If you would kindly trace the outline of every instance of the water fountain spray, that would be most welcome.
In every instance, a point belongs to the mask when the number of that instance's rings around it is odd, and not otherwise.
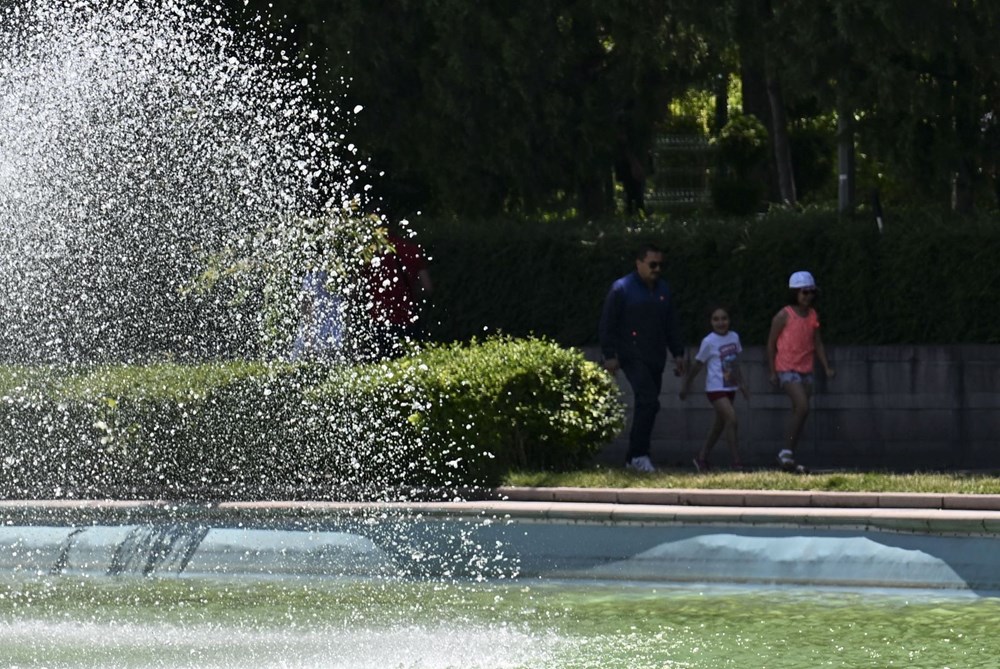
[[[221,9],[186,0],[130,2],[24,0],[0,8],[0,246],[0,318],[5,324],[0,349],[9,361],[42,361],[188,359],[259,353],[259,313],[249,304],[233,307],[234,296],[260,289],[232,281],[209,293],[183,290],[213,256],[270,257],[295,221],[318,217],[331,222],[350,215],[360,200],[355,177],[363,168],[343,134],[351,115],[332,102],[321,106],[313,89],[316,66],[291,57],[281,36],[266,33],[258,17],[255,30],[233,31]]]

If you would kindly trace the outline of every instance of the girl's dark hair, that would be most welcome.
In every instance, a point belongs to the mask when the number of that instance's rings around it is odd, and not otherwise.
[[[710,322],[712,316],[716,310],[724,310],[729,317],[731,326],[734,319],[733,309],[728,304],[722,303],[713,303],[708,306],[705,315],[705,320]]]
[[[798,294],[801,289],[797,289],[789,288],[787,301],[788,305],[793,305],[793,306],[798,304]],[[819,297],[819,292],[818,288],[811,288],[815,291],[813,299],[813,304],[814,306]]]

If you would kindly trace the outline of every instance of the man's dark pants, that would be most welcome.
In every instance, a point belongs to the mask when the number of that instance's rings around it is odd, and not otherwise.
[[[629,438],[629,446],[626,462],[634,458],[649,455],[651,435],[656,416],[660,408],[659,397],[661,393],[663,374],[665,363],[651,363],[638,360],[621,360],[622,369],[632,389],[634,398],[634,409],[633,420]]]

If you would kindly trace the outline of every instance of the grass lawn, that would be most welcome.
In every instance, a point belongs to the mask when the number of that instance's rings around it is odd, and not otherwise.
[[[675,470],[663,470],[650,474],[642,474],[615,468],[599,467],[594,469],[565,472],[513,472],[506,477],[504,485],[531,487],[637,488],[731,489],[748,490],[800,490],[854,492],[896,492],[982,494],[1000,494],[1000,475],[993,473],[963,472],[892,473],[886,472],[822,472],[803,475],[797,475],[771,470],[739,472],[726,471],[704,474]]]

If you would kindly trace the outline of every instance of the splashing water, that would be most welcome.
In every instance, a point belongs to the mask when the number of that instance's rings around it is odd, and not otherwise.
[[[259,16],[247,30],[234,31],[222,7],[205,7],[193,0],[24,0],[0,6],[0,321],[0,354],[6,363],[56,363],[41,368],[39,384],[65,383],[65,369],[98,362],[137,363],[260,357],[264,318],[260,282],[255,301],[234,306],[233,298],[246,284],[206,293],[182,290],[215,258],[301,258],[301,221],[348,221],[362,200],[358,177],[365,170],[341,129],[349,125],[349,114],[330,102],[321,105],[313,88],[315,66],[288,55],[284,39],[266,31]],[[205,387],[169,388],[173,377],[193,379],[195,375],[161,365],[127,370],[132,390],[142,376],[153,394],[142,398],[107,386],[102,368],[78,378],[87,389],[67,400],[25,390],[31,383],[12,382],[2,398],[5,421],[31,448],[0,450],[5,494],[48,497],[186,495],[202,482],[216,493],[247,499],[302,493],[324,498],[348,491],[360,497],[391,499],[409,495],[404,480],[425,469],[419,439],[411,443],[399,431],[421,399],[389,400],[352,412],[304,392],[318,377],[296,369],[262,373],[205,401],[195,395]],[[449,562],[466,562],[463,572],[493,573],[493,566],[480,566],[460,533],[451,539],[455,555],[427,556],[426,564],[446,563],[440,573],[458,573]],[[352,247],[327,230],[323,243],[349,255]],[[423,547],[399,541],[396,551],[421,555]],[[145,411],[143,403],[162,401],[157,411]],[[298,287],[301,274],[285,283]],[[211,369],[199,369],[202,384]]]
[[[322,111],[310,99],[315,67],[289,57],[281,48],[281,37],[229,29],[223,11],[186,0],[131,2],[25,0],[0,8],[0,280],[0,317],[5,325],[0,346],[9,361],[40,361],[186,359],[255,353],[258,325],[251,310],[233,308],[225,292],[208,295],[184,294],[181,289],[199,270],[202,259],[225,248],[249,248],[265,229],[286,217],[312,215],[324,207],[350,207],[358,167],[336,126],[347,125],[346,115],[333,105]]]
[[[291,56],[286,39],[265,30],[266,20],[255,16],[247,29],[233,30],[226,11],[191,0],[18,0],[0,5],[0,321],[0,358],[7,363],[56,363],[41,372],[43,385],[79,363],[195,362],[264,356],[265,290],[253,272],[209,292],[184,290],[214,259],[292,259],[302,265],[302,221],[349,221],[364,204],[363,164],[344,134],[353,113],[319,97],[314,88],[316,66]],[[193,483],[239,487],[228,493],[245,499],[316,483],[320,497],[349,489],[364,497],[395,498],[403,480],[426,468],[418,453],[426,444],[407,443],[397,427],[421,408],[421,397],[385,402],[354,414],[314,399],[281,403],[317,378],[293,372],[276,381],[241,387],[239,405],[198,404],[198,388],[166,390],[173,372],[163,364],[158,370],[129,370],[129,384],[144,373],[164,381],[149,385],[182,401],[167,400],[153,419],[108,389],[95,397],[82,393],[47,409],[15,380],[2,398],[11,413],[6,423],[33,447],[0,452],[8,494],[50,496],[173,494]],[[352,246],[326,229],[322,243],[350,256]],[[286,271],[285,293],[294,295],[302,277]],[[294,331],[294,304],[284,306],[287,330]],[[103,388],[100,368],[83,383]],[[122,482],[137,488],[125,494]]]

